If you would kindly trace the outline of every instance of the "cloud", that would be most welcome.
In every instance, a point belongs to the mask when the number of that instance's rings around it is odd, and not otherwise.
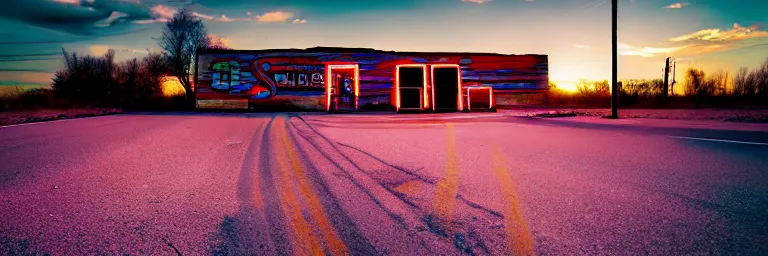
[[[65,4],[80,5],[81,1],[79,0],[53,0],[51,1]]]
[[[87,36],[100,37],[130,33],[148,28],[140,25],[167,22],[180,8],[200,2],[197,0],[5,0],[6,6],[13,6],[13,8],[0,8],[0,17],[34,27],[43,28],[50,32],[63,32],[67,34],[56,36]],[[241,21],[278,22],[290,22],[297,18],[292,12],[274,11],[256,15],[250,12],[246,12],[247,16],[239,17],[229,17],[225,15],[213,15],[209,13],[194,12],[196,16],[208,22],[237,22]],[[304,19],[299,19],[299,23],[304,23]]]
[[[653,57],[659,54],[667,54],[680,52],[682,50],[691,47],[690,45],[686,45],[675,47],[660,48],[650,47],[635,47],[631,45],[623,43],[619,43],[618,48],[620,55],[627,56]]]
[[[690,46],[688,45],[682,45],[684,46],[675,47],[661,48],[645,47],[641,50],[644,52],[653,54],[660,53],[666,53],[677,52]]]
[[[219,48],[230,48],[231,50],[231,42],[228,38],[224,37],[220,37],[213,34],[208,34],[207,36],[211,43],[211,45],[215,46]]]
[[[256,21],[261,22],[287,22],[295,15],[291,12],[275,11],[272,12],[268,12],[258,16],[254,17],[251,12],[247,12],[248,17],[236,18],[232,18],[222,15],[219,17],[193,12],[195,16],[206,21],[221,22],[251,21],[255,19]],[[291,23],[306,23],[306,19],[294,19]]]
[[[110,49],[114,50],[117,53],[125,54],[136,55],[148,54],[149,50],[147,49],[143,50],[126,47],[117,46],[101,45],[91,45],[89,48],[91,54],[97,56],[103,55]]]
[[[492,1],[493,0],[460,0],[463,2],[467,2],[481,4]]]
[[[147,5],[141,4],[126,0],[6,0],[4,8],[0,8],[0,16],[4,18],[32,26],[79,36],[105,36],[128,33],[136,30],[135,26],[131,25],[132,21],[153,19],[155,15],[150,10]]]
[[[677,3],[669,5],[664,7],[666,9],[678,9],[683,8],[683,7],[688,5],[690,3],[684,2],[686,3]]]
[[[192,12],[192,16],[193,15],[201,19],[206,20],[215,20],[216,18],[212,16],[199,13],[195,12]]]
[[[271,12],[268,12],[263,14],[256,17],[257,22],[285,22],[289,19],[293,17],[293,13],[289,12],[279,11],[275,11]]]
[[[222,15],[218,17],[197,12],[192,12],[193,15],[205,21],[214,22],[222,22],[226,23],[231,22],[255,21],[262,22],[287,22],[295,15],[290,12],[276,11],[271,12],[267,12],[261,15],[254,16],[252,12],[246,12],[247,17],[232,18],[225,15]],[[156,5],[151,10],[156,18],[147,20],[142,20],[134,21],[134,23],[141,24],[146,24],[158,22],[165,22],[174,15],[177,9],[162,5]],[[292,23],[306,23],[306,19],[294,19]]]
[[[154,5],[150,10],[150,11],[155,17],[160,18],[171,18],[177,11],[177,9],[175,8],[163,5]]]
[[[736,41],[754,38],[768,37],[768,31],[764,31],[758,30],[758,26],[754,25],[750,27],[743,27],[736,23],[734,23],[733,28],[729,30],[713,29],[705,29],[688,34],[668,39],[669,41],[676,42],[685,42],[689,41],[700,42],[715,42]]]
[[[108,27],[115,23],[116,22],[123,20],[123,18],[128,17],[128,14],[116,11],[113,11],[109,17],[103,20],[94,23],[94,26],[99,27]]]

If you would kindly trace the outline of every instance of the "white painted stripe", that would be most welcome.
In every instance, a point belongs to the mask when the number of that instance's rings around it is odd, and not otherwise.
[[[68,121],[73,120],[76,118],[72,118],[70,119],[62,119],[49,121],[45,121],[28,123],[17,124],[2,126],[0,126],[0,128],[6,128],[20,126],[34,125],[39,124],[50,123]]]
[[[689,137],[673,136],[676,138],[693,140],[708,141],[720,142],[733,143],[742,144],[755,145],[759,145],[768,146],[768,143],[751,142],[741,141],[727,140],[715,139],[703,138]]]
[[[114,114],[108,114],[106,115],[87,116],[81,117],[73,117],[65,119],[60,119],[48,121],[43,121],[27,123],[16,124],[3,126],[0,126],[0,129],[3,128],[15,127],[20,126],[35,125],[42,124],[59,122],[70,121],[78,119],[90,118],[99,117],[104,117],[112,115],[116,115]],[[146,113],[150,113],[152,112],[148,112]]]

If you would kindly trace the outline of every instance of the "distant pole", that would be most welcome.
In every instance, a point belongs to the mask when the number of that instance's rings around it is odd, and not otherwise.
[[[619,91],[618,80],[618,21],[618,5],[618,0],[612,0],[612,66],[612,88],[611,111],[611,118],[618,118]]]
[[[674,87],[676,83],[676,59],[673,58],[673,73],[672,78],[671,89],[670,94],[674,95]]]
[[[668,95],[669,89],[669,85],[670,61],[670,57],[667,57],[665,61],[664,76],[664,81],[663,96],[666,98]]]

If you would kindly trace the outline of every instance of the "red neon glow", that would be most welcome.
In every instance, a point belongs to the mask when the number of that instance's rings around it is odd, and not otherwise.
[[[493,99],[493,88],[489,86],[480,86],[476,87],[466,87],[467,91],[467,109],[471,111],[471,104],[470,99],[471,101],[471,95],[470,90],[488,90],[489,98],[489,109],[490,109],[494,106]]]
[[[457,64],[432,64],[431,67],[432,94],[432,100],[435,101],[434,82],[434,74],[435,68],[456,68],[458,72],[457,83],[458,87],[457,100],[457,110],[460,111],[463,109],[462,88],[462,78],[460,66]],[[436,109],[435,104],[432,104],[432,109],[434,110]],[[426,98],[426,93],[425,96]]]
[[[331,76],[331,69],[329,65],[327,65],[326,68],[325,82],[326,92],[326,111],[328,111],[330,110],[331,88],[331,79],[329,79]]]
[[[395,105],[396,111],[400,111],[399,110],[401,106],[400,97],[400,67],[418,67],[422,68],[423,73],[422,92],[424,92],[420,94],[421,99],[420,102],[420,110],[423,110],[426,104],[427,98],[426,100],[427,76],[427,64],[399,64],[395,66],[395,80],[393,88],[395,91]]]
[[[325,78],[326,96],[326,111],[330,111],[331,92],[332,80],[331,78],[334,70],[345,69],[352,69],[354,73],[354,85],[355,105],[355,109],[359,108],[358,103],[359,99],[359,66],[356,64],[326,64],[326,74]]]

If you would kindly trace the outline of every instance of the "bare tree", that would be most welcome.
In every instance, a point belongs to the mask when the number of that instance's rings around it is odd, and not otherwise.
[[[755,78],[754,78],[757,90],[757,93],[763,96],[763,97],[768,96],[768,58],[763,64],[754,71],[754,74]]]
[[[727,85],[727,81],[729,74],[725,70],[719,69],[710,75],[706,77],[704,84],[708,87],[711,87],[712,95],[719,96],[724,96],[728,94]]]
[[[689,68],[686,72],[686,84],[685,88],[686,92],[686,95],[693,96],[707,96],[712,94],[706,89],[708,89],[705,83],[705,75],[704,71],[694,68]]]
[[[734,78],[734,95],[750,95],[754,94],[754,89],[750,83],[749,78],[749,68],[745,67],[741,67],[738,72]]]
[[[610,95],[610,83],[607,79],[602,81],[598,81],[593,83],[594,90],[597,95],[600,96],[606,96]]]
[[[195,55],[198,49],[207,47],[210,43],[205,26],[202,20],[196,16],[189,9],[181,9],[167,22],[163,28],[162,35],[159,41],[160,47],[164,49],[168,58],[172,72],[176,75],[185,89],[187,98],[192,100],[194,96],[189,78],[194,62]]]
[[[209,36],[210,41],[206,48],[209,49],[224,50],[228,50],[232,49],[229,45],[227,38],[223,37],[219,37]]]

